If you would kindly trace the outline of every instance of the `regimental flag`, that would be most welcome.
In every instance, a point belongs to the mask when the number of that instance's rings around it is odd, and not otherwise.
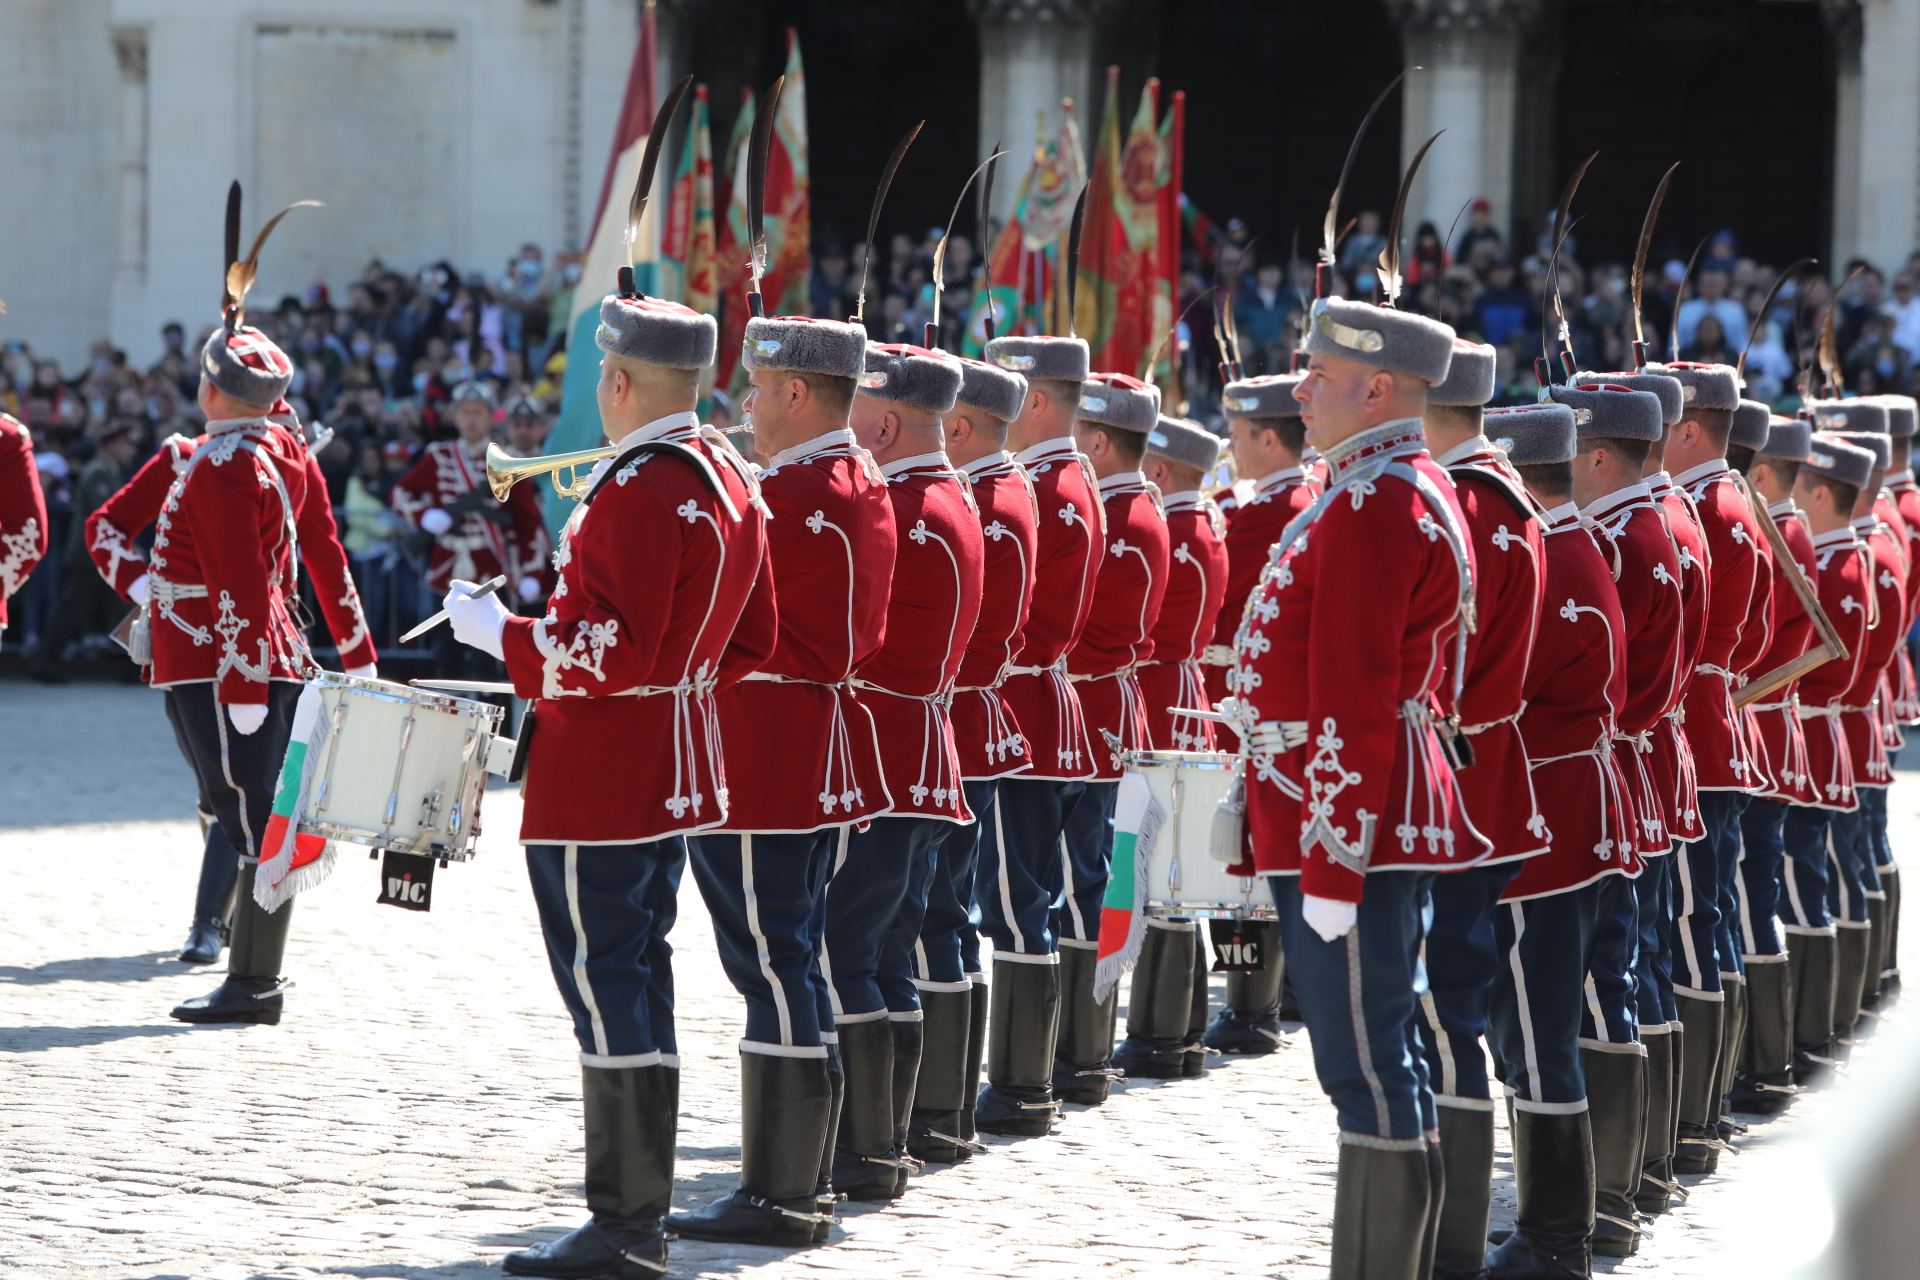
[[[706,314],[715,314],[717,301],[715,264],[714,183],[707,91],[705,84],[697,86],[686,135],[669,193],[666,222],[662,235],[659,295]]]
[[[1089,344],[1092,370],[1131,373],[1140,358],[1138,341],[1115,343],[1119,291],[1128,253],[1126,228],[1121,224],[1117,190],[1123,172],[1118,116],[1118,66],[1108,68],[1105,102],[1093,154],[1079,253],[1074,322],[1075,332]]]
[[[603,182],[569,315],[566,370],[560,412],[544,446],[549,454],[597,447],[603,438],[595,391],[601,360],[594,338],[602,299],[616,287],[618,268],[627,264],[627,198],[637,182],[642,153],[654,121],[655,24],[653,7],[643,6],[639,41],[633,58]],[[636,288],[655,293],[656,221],[662,202],[650,199],[633,252]],[[547,492],[545,514],[550,530],[557,532],[576,505],[556,492]]]
[[[1153,369],[1142,369],[1137,376],[1161,386],[1163,403],[1170,415],[1178,413],[1183,400],[1180,378],[1180,340],[1174,316],[1180,293],[1180,263],[1182,231],[1181,199],[1185,93],[1176,91],[1159,129],[1159,166],[1156,176],[1156,217],[1158,237],[1148,352],[1159,351]]]
[[[1093,991],[1096,1002],[1104,1002],[1119,980],[1138,960],[1147,927],[1145,909],[1149,886],[1148,868],[1155,843],[1166,814],[1139,772],[1126,772],[1120,780],[1115,799],[1115,832],[1110,873],[1102,907]]]
[[[1112,287],[1111,319],[1103,328],[1104,346],[1094,346],[1093,368],[1138,374],[1142,363],[1171,322],[1171,298],[1161,292],[1160,187],[1163,179],[1162,148],[1157,124],[1159,80],[1147,80],[1110,185],[1114,220],[1122,234],[1106,241],[1112,256],[1103,277]]]
[[[311,798],[314,771],[330,728],[318,686],[308,684],[302,691],[296,705],[288,748],[281,769],[267,827],[261,840],[254,892],[255,902],[269,912],[277,910],[297,893],[322,883],[333,870],[335,857],[331,842],[323,837],[300,832],[297,825]]]
[[[1086,179],[1072,100],[1063,101],[1064,123],[1051,137],[1042,129],[1036,137],[1032,163],[1019,188],[1013,205],[989,252],[996,333],[1065,334],[1064,316],[1054,314],[1058,264],[1075,199]],[[986,291],[977,288],[962,353],[978,358],[985,344]]]
[[[717,227],[716,258],[716,289],[720,333],[717,353],[715,385],[729,386],[740,356],[746,313],[744,298],[750,278],[747,161],[756,105],[753,91],[745,89],[730,138],[722,171],[725,177],[724,217]]]

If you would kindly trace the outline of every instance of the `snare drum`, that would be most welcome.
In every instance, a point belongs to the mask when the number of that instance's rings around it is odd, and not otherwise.
[[[344,842],[454,860],[470,859],[480,828],[480,807],[486,784],[487,766],[500,726],[503,710],[494,705],[384,681],[323,672],[308,682],[319,692],[323,709],[320,741],[307,750],[316,761],[309,803],[297,817],[298,832]]]
[[[1127,752],[1124,767],[1144,779],[1162,815],[1151,849],[1147,851],[1147,881],[1146,914],[1157,917],[1273,919],[1276,913],[1270,895],[1257,878],[1234,875],[1209,853],[1215,810],[1228,793],[1240,769],[1240,757],[1231,753]]]

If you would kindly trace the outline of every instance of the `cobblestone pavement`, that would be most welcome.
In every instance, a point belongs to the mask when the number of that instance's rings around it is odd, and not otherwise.
[[[503,790],[488,796],[482,857],[440,873],[430,915],[378,908],[373,864],[348,849],[331,881],[299,900],[287,970],[298,981],[280,1027],[191,1029],[165,1016],[173,1002],[214,986],[217,970],[191,971],[171,959],[184,936],[197,857],[191,784],[152,692],[96,685],[54,690],[0,682],[0,1273],[15,1277],[493,1277],[502,1253],[568,1229],[582,1219],[577,1057],[541,951],[516,849],[517,797]],[[1100,1109],[1071,1108],[1049,1140],[999,1140],[969,1164],[925,1173],[893,1207],[846,1206],[834,1246],[797,1252],[676,1243],[675,1274],[1076,1277],[1157,1274],[1320,1277],[1326,1264],[1335,1152],[1332,1116],[1312,1079],[1305,1035],[1264,1059],[1216,1059],[1207,1080],[1130,1083]],[[698,1205],[733,1183],[737,1151],[735,1048],[743,1010],[716,965],[707,917],[689,884],[677,932],[684,1068],[677,1205]],[[1599,1270],[1624,1275],[1704,1276],[1737,1215],[1741,1179],[1787,1154],[1780,1139],[1848,1105],[1845,1084],[1801,1099],[1784,1119],[1755,1126],[1742,1153],[1660,1224],[1640,1257]],[[1895,791],[1896,848],[1916,849],[1920,786],[1904,776]],[[1513,1202],[1503,1138],[1496,1222],[1510,1222]]]

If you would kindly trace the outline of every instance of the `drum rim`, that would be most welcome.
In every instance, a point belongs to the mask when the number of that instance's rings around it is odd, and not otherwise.
[[[329,688],[377,701],[425,708],[463,717],[476,717],[490,721],[492,732],[497,732],[504,715],[503,709],[495,704],[373,678],[352,676],[323,670],[311,678],[309,682],[324,689]]]
[[[300,833],[367,847],[442,858],[451,861],[465,861],[473,858],[473,845],[477,837],[471,834],[471,828],[463,832],[461,841],[458,845],[442,843],[437,850],[432,840],[422,840],[399,836],[394,833],[324,822],[300,821],[296,827]]]
[[[1184,767],[1210,771],[1219,770],[1234,770],[1240,767],[1241,757],[1235,753],[1217,752],[1189,752],[1146,750],[1136,750],[1122,753],[1123,766],[1141,768]]]
[[[1257,905],[1249,903],[1193,902],[1172,903],[1164,901],[1150,901],[1145,904],[1144,914],[1157,918],[1186,917],[1209,919],[1224,918],[1277,919],[1277,909],[1271,905]]]

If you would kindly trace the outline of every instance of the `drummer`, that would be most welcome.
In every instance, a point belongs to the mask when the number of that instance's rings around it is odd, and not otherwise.
[[[475,597],[473,584],[456,580],[444,601],[459,640],[504,661],[519,697],[538,701],[526,772],[521,838],[549,960],[581,1050],[588,1222],[557,1241],[507,1255],[503,1267],[512,1275],[644,1277],[665,1269],[667,1241],[660,1227],[672,1198],[679,1074],[669,945],[688,833],[722,825],[727,816],[727,789],[716,732],[715,690],[773,647],[774,605],[770,589],[756,586],[766,529],[752,481],[727,450],[704,439],[695,409],[701,373],[714,359],[718,331],[712,318],[659,299],[616,295],[603,298],[595,341],[603,352],[597,395],[603,429],[620,449],[560,531],[559,582],[543,618],[515,617],[495,595]]]

